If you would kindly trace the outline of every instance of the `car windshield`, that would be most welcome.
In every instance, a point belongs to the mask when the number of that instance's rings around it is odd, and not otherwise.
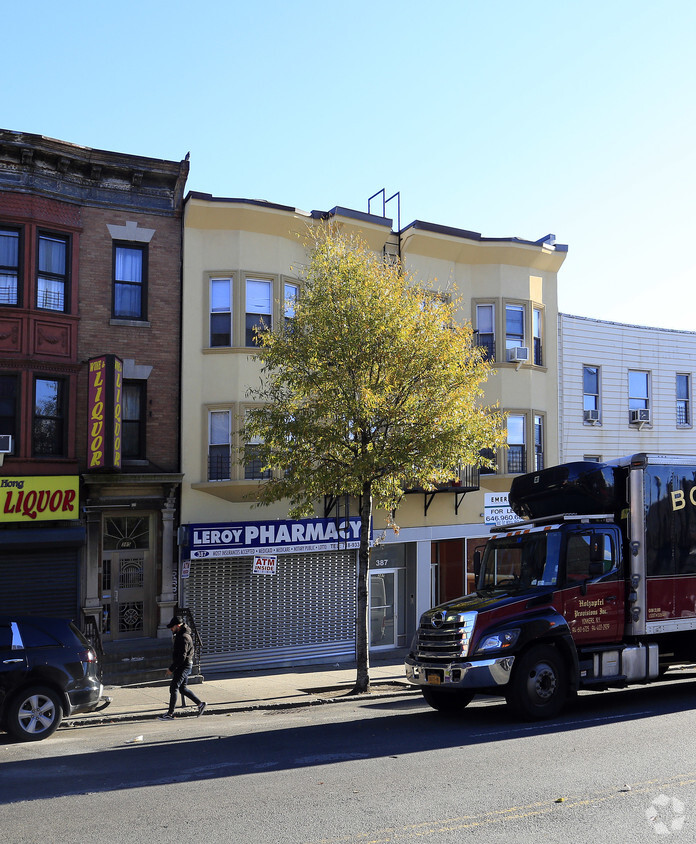
[[[497,588],[512,589],[525,589],[541,586],[547,587],[557,585],[558,565],[561,536],[560,531],[542,531],[491,539],[487,544],[483,559],[478,582],[478,590],[489,590]]]

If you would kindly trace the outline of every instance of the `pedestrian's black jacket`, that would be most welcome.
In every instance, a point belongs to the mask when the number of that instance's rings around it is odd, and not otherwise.
[[[181,669],[193,664],[194,654],[194,645],[190,630],[185,624],[182,624],[175,635],[173,644],[172,663],[169,670],[173,672]]]

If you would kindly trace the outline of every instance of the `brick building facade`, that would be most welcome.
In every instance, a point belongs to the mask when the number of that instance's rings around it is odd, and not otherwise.
[[[179,484],[179,364],[181,245],[181,203],[189,161],[172,162],[86,148],[40,136],[0,129],[0,444],[11,443],[0,468],[0,574],[3,584],[0,602],[29,611],[96,619],[106,641],[135,637],[167,637],[166,623],[175,603],[175,532]],[[79,495],[72,509],[37,514],[17,502],[59,502]]]

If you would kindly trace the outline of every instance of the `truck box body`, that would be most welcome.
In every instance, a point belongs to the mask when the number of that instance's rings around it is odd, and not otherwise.
[[[639,454],[607,463],[575,462],[516,477],[508,494],[512,509],[526,520],[495,531],[485,549],[475,592],[424,613],[406,664],[407,679],[420,685],[428,702],[439,709],[459,709],[477,692],[502,693],[523,718],[544,718],[558,713],[567,694],[580,688],[606,688],[653,680],[670,664],[696,660],[696,457]]]

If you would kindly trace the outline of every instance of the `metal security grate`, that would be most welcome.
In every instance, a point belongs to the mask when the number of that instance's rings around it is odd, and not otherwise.
[[[193,560],[186,586],[186,599],[196,620],[203,642],[203,665],[280,664],[296,659],[352,653],[354,649],[356,553],[339,551],[301,555],[278,556],[276,575],[252,573],[253,557],[246,557],[217,560]]]

